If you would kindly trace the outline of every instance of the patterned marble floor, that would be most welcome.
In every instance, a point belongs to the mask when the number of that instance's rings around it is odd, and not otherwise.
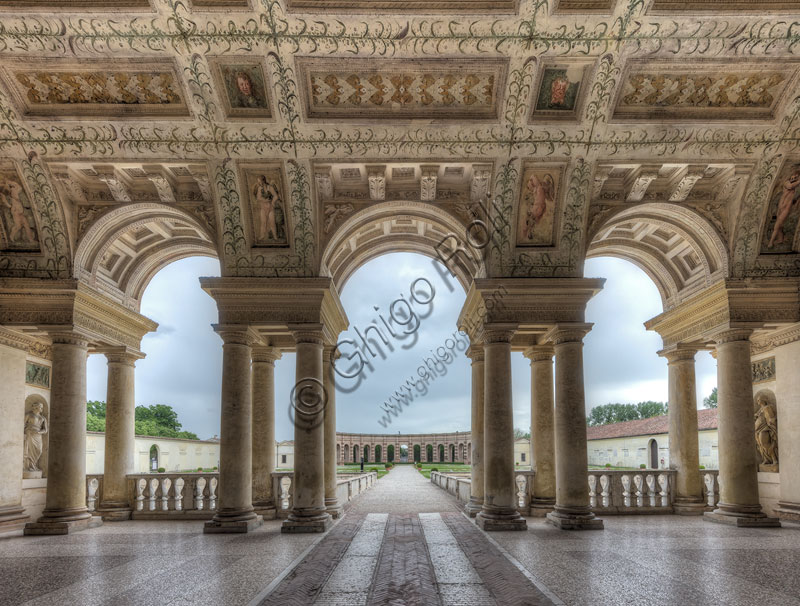
[[[328,605],[391,604],[395,606],[527,604],[610,605],[717,605],[800,606],[800,525],[786,524],[780,529],[740,529],[677,516],[631,516],[606,518],[606,529],[599,532],[563,532],[530,517],[527,532],[481,533],[459,510],[457,502],[409,467],[399,467],[351,504],[344,519],[324,536],[280,535],[280,521],[271,521],[248,535],[202,535],[202,522],[118,522],[65,537],[0,536],[0,604],[73,605],[180,605],[317,604]]]

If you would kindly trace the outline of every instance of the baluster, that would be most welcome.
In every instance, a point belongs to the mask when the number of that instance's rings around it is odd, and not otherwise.
[[[206,479],[202,477],[196,479],[195,483],[194,494],[195,509],[200,510],[204,509],[204,495],[206,484]]]
[[[283,476],[280,481],[281,495],[280,494],[281,502],[281,508],[286,511],[289,507],[289,490],[291,483],[291,479],[287,476]]]
[[[661,498],[661,507],[669,507],[669,477],[665,474],[659,474],[658,478],[658,482],[660,489],[659,494]]]
[[[94,511],[97,498],[97,492],[99,487],[99,483],[97,478],[92,478],[87,485],[87,507],[89,511]]]
[[[183,491],[185,483],[184,479],[179,477],[175,480],[174,489],[174,502],[176,511],[182,511],[183,507],[182,505],[183,495]]]
[[[633,479],[636,490],[636,507],[642,507],[644,502],[642,489],[643,487],[643,479],[640,474],[636,474]]]
[[[163,478],[161,482],[161,507],[162,511],[169,511],[169,493],[172,483],[171,479],[167,478]]]
[[[154,478],[149,481],[149,500],[148,498],[149,506],[149,511],[154,511],[156,508],[156,499],[159,483],[159,479]]]
[[[144,478],[141,478],[136,481],[136,510],[141,512],[144,508],[144,502],[145,498],[144,494],[147,483]]]
[[[625,507],[631,507],[631,493],[630,489],[631,483],[631,479],[630,475],[625,474],[621,476],[621,480],[623,488],[623,502]]]
[[[706,473],[704,477],[704,483],[706,490],[706,502],[709,507],[715,507],[715,494],[714,485],[715,483],[713,474]]]
[[[595,475],[590,473],[588,476],[589,492],[589,500],[590,508],[595,508],[597,505],[596,491],[596,487],[597,479]]]
[[[518,474],[515,479],[516,484],[517,488],[517,499],[519,508],[526,508],[526,486],[527,484],[526,477],[520,474]],[[456,482],[456,484],[454,493],[457,497],[458,493],[458,487]]]
[[[609,489],[610,485],[610,480],[608,475],[604,474],[600,476],[601,498],[601,504],[603,508],[609,507],[610,503],[610,493]]]
[[[656,506],[656,494],[655,485],[656,481],[653,474],[648,474],[645,479],[648,494],[649,498],[649,504],[652,508]]]
[[[208,481],[209,493],[209,510],[216,510],[216,501],[217,499],[216,490],[218,483],[217,477],[213,477]]]

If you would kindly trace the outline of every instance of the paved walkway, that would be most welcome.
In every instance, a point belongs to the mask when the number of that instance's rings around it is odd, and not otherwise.
[[[411,465],[397,465],[370,490],[352,501],[348,511],[356,514],[379,513],[412,514],[453,511],[460,511],[459,505],[455,498],[433,484]]]

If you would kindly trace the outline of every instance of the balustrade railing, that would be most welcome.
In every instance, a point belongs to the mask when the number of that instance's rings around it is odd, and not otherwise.
[[[183,473],[152,473],[132,474],[127,476],[129,500],[133,509],[132,519],[210,519],[215,513],[219,497],[219,473],[187,472]],[[273,494],[279,519],[287,517],[293,506],[294,479],[293,472],[272,472]],[[367,472],[337,479],[337,495],[343,504],[373,486],[377,480],[377,472]],[[87,475],[86,480],[87,508],[94,513],[102,500],[103,475]]]
[[[587,472],[590,506],[596,514],[647,514],[672,513],[675,493],[675,483],[676,471],[672,470],[591,470]],[[435,472],[431,472],[431,482],[455,496],[464,503],[468,502],[471,486],[469,478]],[[523,515],[530,515],[530,506],[534,493],[534,471],[515,471],[517,509]],[[713,508],[719,500],[718,470],[700,470],[703,483],[703,498],[707,508]]]

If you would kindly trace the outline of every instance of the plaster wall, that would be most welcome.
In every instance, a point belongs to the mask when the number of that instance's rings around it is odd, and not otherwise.
[[[656,439],[659,455],[659,468],[669,469],[669,439],[668,434],[647,435],[593,440],[588,441],[588,447],[589,465],[603,466],[609,463],[614,467],[622,467],[639,468],[641,464],[649,465],[648,446],[651,439]],[[717,429],[698,432],[700,464],[707,469],[718,469],[718,454],[717,450],[718,438]]]

